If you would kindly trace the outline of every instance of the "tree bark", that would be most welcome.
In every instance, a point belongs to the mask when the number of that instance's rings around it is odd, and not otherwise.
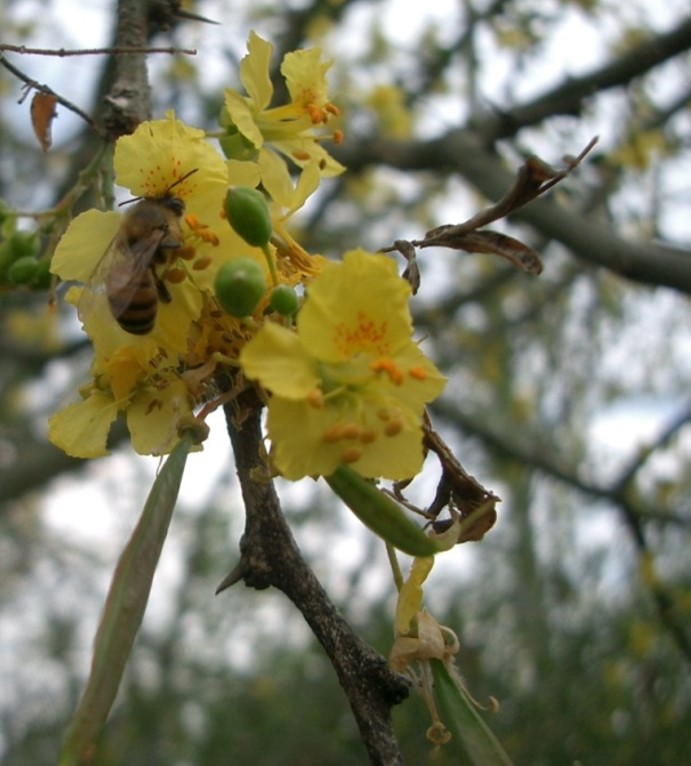
[[[280,507],[280,503],[272,481],[254,481],[253,472],[266,470],[260,454],[262,447],[261,414],[255,394],[251,391],[250,415],[239,425],[235,420],[237,409],[234,403],[225,406],[226,418],[246,510],[246,527],[240,546],[241,560],[219,587],[219,591],[241,580],[248,586],[259,589],[275,587],[282,591],[300,611],[332,663],[350,705],[372,764],[391,766],[401,763],[399,747],[391,725],[390,709],[407,697],[410,688],[406,678],[391,671],[386,661],[357,635],[336,608],[301,555]]]

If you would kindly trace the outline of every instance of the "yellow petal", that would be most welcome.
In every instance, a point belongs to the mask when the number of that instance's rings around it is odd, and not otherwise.
[[[240,356],[240,363],[247,377],[252,380],[259,380],[264,387],[273,393],[289,399],[304,399],[318,386],[319,380],[313,359],[306,353],[300,340],[295,333],[275,323],[266,322],[252,340],[244,346]]]
[[[316,408],[304,401],[287,400],[274,395],[270,401],[267,422],[268,435],[272,443],[271,457],[273,461],[283,476],[290,480],[297,480],[307,476],[330,475],[342,461],[343,444],[324,442],[323,435],[338,419],[338,415],[329,408]]]
[[[270,66],[273,47],[269,42],[258,36],[255,32],[251,30],[248,42],[248,54],[242,60],[240,66],[240,75],[242,83],[250,97],[256,110],[261,111],[268,107],[273,93],[273,88],[270,77]]]
[[[283,207],[290,207],[294,194],[294,188],[291,176],[285,162],[273,152],[265,150],[260,151],[258,162],[262,181],[271,199]]]
[[[75,280],[85,283],[89,281],[99,262],[108,249],[122,222],[122,215],[114,212],[106,212],[90,209],[73,220],[61,238],[51,261],[51,271],[65,281]]]
[[[116,144],[113,162],[118,184],[129,189],[135,196],[159,198],[170,190],[185,203],[187,211],[203,217],[216,217],[220,209],[227,184],[227,172],[225,162],[215,149],[206,141],[204,131],[188,126],[176,119],[171,111],[166,119],[141,123],[131,135],[121,137]],[[180,183],[176,182],[192,171],[196,171]]]
[[[256,188],[259,184],[261,180],[261,174],[258,166],[255,162],[230,159],[227,161],[229,185],[237,187],[242,186],[246,186],[252,188]]]
[[[264,142],[263,135],[257,126],[252,112],[246,100],[239,94],[233,90],[227,89],[224,93],[224,102],[227,110],[233,123],[241,134],[257,148],[261,148]]]
[[[322,52],[318,47],[314,49],[294,51],[285,55],[281,67],[281,73],[286,80],[287,87],[293,102],[305,106],[312,104],[323,106],[328,99],[328,87],[326,79],[326,73],[332,65],[332,61],[321,61]]]
[[[410,574],[400,590],[396,609],[395,630],[397,635],[409,633],[413,622],[422,607],[423,590],[422,586],[427,578],[434,564],[434,557],[416,557],[412,562]]]
[[[106,443],[110,428],[118,413],[118,407],[110,397],[100,392],[95,392],[84,401],[72,404],[50,417],[48,435],[51,442],[70,456],[82,458],[93,458],[107,455]]]
[[[186,387],[182,381],[175,381],[160,391],[150,390],[142,392],[127,409],[127,423],[134,449],[138,454],[160,455],[169,453],[178,441],[177,424],[182,416],[191,414],[191,410]]]
[[[359,353],[366,353],[378,356],[394,356],[398,348],[411,339],[412,327],[408,306],[410,287],[398,274],[393,260],[381,255],[374,255],[361,250],[347,252],[342,263],[332,263],[325,267],[311,286],[308,297],[297,319],[298,331],[306,347],[321,360],[334,362],[346,360]]]

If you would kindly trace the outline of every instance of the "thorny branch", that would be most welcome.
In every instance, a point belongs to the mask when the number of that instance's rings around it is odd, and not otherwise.
[[[241,556],[239,563],[219,586],[217,593],[242,579],[247,586],[259,589],[274,587],[282,591],[300,611],[332,663],[359,727],[362,740],[368,752],[371,763],[392,766],[401,762],[399,748],[391,726],[390,710],[407,696],[409,687],[406,679],[390,670],[386,661],[357,635],[333,604],[300,553],[280,507],[280,502],[272,482],[255,479],[256,474],[265,470],[261,455],[263,448],[260,405],[253,390],[248,390],[234,403],[225,405],[226,419],[246,511],[246,527],[240,546]]]

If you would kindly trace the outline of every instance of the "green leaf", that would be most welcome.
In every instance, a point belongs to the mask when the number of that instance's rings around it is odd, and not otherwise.
[[[441,660],[434,659],[430,661],[434,680],[435,695],[438,702],[443,722],[453,736],[453,740],[446,747],[456,747],[462,759],[460,763],[476,766],[512,766],[512,762],[483,720],[465,691]]]
[[[341,465],[330,476],[324,477],[331,488],[364,524],[387,542],[400,550],[413,556],[431,556],[440,551],[435,542],[429,537],[403,513],[402,508],[368,481],[347,466]]]
[[[138,523],[117,564],[95,639],[90,675],[84,692],[68,728],[61,753],[60,766],[73,766],[89,762],[93,756],[97,737],[105,723],[115,697],[147,604],[153,578],[175,505],[187,457],[194,438],[186,433],[166,460],[154,482]]]

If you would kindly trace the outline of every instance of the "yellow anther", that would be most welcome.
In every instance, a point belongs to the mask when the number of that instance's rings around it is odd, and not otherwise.
[[[394,384],[401,385],[404,378],[403,374],[390,357],[382,357],[370,363],[370,369],[376,373],[382,372],[386,373]]]
[[[343,426],[341,438],[344,439],[357,439],[360,437],[361,431],[360,427],[356,423],[351,423]]]
[[[363,429],[360,434],[359,441],[363,444],[370,444],[376,440],[378,436],[378,434],[376,430],[372,428],[367,429]]]
[[[403,429],[403,421],[399,418],[388,421],[384,427],[384,431],[385,435],[390,437],[398,435]]]
[[[345,464],[349,464],[358,461],[362,456],[362,449],[356,446],[350,446],[340,453],[340,461]]]
[[[318,388],[313,388],[307,396],[307,403],[312,407],[316,409],[322,408],[324,405],[324,396],[322,391]]]
[[[420,366],[414,366],[409,369],[408,374],[413,378],[417,380],[422,381],[426,380],[428,376],[426,370]]]
[[[178,284],[182,282],[187,277],[187,273],[184,269],[180,268],[170,268],[166,273],[165,277],[166,281],[174,284]]]
[[[322,440],[328,443],[334,443],[338,441],[342,438],[343,424],[337,423],[327,429],[322,436]]]
[[[207,255],[196,260],[191,268],[198,271],[206,269],[212,262],[212,258]]]

